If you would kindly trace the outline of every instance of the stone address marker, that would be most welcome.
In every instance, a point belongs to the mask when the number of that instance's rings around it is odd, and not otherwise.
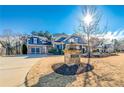
[[[76,44],[70,44],[66,45],[66,47],[64,53],[64,60],[67,65],[71,65],[75,64],[80,63],[80,45]]]

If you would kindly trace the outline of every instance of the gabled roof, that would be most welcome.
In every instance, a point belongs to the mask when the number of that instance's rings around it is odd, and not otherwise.
[[[51,41],[49,41],[46,37],[36,36],[32,35],[34,36],[28,36],[27,39],[29,39],[29,44],[35,44],[33,42],[33,38],[37,38],[37,43],[34,45],[51,45],[52,44]],[[26,42],[27,42],[27,41],[26,40]]]
[[[68,37],[61,37],[57,40],[54,41],[56,42],[62,42]]]
[[[72,38],[79,38],[80,39],[79,42],[76,43],[81,44],[86,44],[86,40],[80,35],[74,34],[70,36],[63,41],[63,42],[68,43],[70,42],[68,40]]]
[[[54,40],[54,42],[62,42],[69,36],[65,35],[63,35],[56,37]]]
[[[86,44],[86,41],[84,37],[83,39],[83,36],[75,34],[71,35],[67,35],[69,36],[62,35],[56,38],[55,38],[54,42],[62,42],[66,44],[70,43],[69,42],[69,39],[74,38],[79,38],[79,41],[76,43],[81,44]]]
[[[35,38],[38,38],[42,40],[49,40],[45,37],[32,35],[31,35],[26,38],[33,38],[31,37]]]

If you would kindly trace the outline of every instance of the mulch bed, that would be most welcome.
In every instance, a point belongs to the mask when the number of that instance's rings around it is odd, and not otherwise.
[[[55,70],[53,71],[59,74],[66,75],[74,75],[79,74],[90,71],[94,69],[94,67],[90,64],[79,63],[70,65],[69,63],[69,65],[64,63],[59,63],[52,65],[52,69]]]

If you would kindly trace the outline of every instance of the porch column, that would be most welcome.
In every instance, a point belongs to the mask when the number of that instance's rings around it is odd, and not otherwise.
[[[47,46],[44,47],[45,51],[45,55],[47,52]]]
[[[62,51],[63,49],[63,43],[62,45]]]

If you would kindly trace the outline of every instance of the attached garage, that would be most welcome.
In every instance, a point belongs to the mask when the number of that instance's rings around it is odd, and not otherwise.
[[[31,45],[29,46],[28,47],[28,54],[44,54],[48,53],[48,50],[46,45],[37,46],[39,45],[36,46],[35,44],[35,46]]]
[[[27,44],[27,54],[44,54],[48,53],[49,47],[52,46],[50,41],[47,41],[49,40],[45,37],[35,36],[29,36],[27,39],[26,46]]]

